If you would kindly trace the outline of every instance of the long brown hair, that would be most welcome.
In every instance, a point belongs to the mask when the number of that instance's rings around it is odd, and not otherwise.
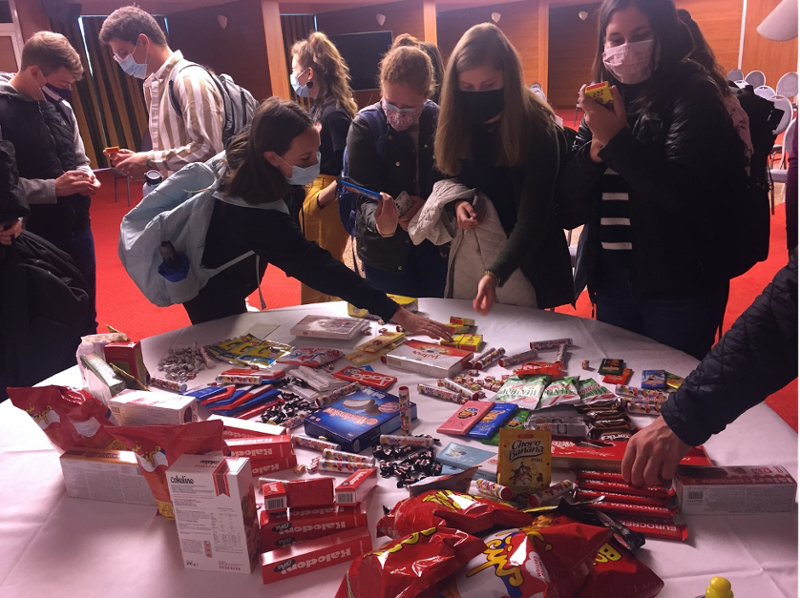
[[[226,152],[226,169],[221,179],[219,189],[224,195],[240,197],[247,202],[254,205],[276,201],[285,197],[290,192],[290,186],[279,169],[270,164],[264,157],[265,151],[272,151],[281,156],[289,150],[295,138],[315,125],[308,113],[298,104],[272,96],[260,104],[255,113],[249,130],[244,131],[231,141]]]
[[[688,10],[684,9],[678,9],[677,13],[680,20],[688,29],[692,37],[694,44],[694,50],[690,56],[691,59],[704,67],[719,89],[723,96],[730,96],[731,92],[728,83],[727,77],[722,67],[717,61],[715,54],[702,33],[698,25],[694,20]]]
[[[671,86],[681,84],[676,78],[680,65],[693,53],[694,45],[689,29],[680,21],[673,0],[604,0],[600,8],[598,22],[599,26],[597,52],[594,60],[592,74],[594,82],[607,81],[618,86],[619,82],[603,65],[606,31],[610,19],[614,12],[629,8],[635,8],[646,16],[654,37],[652,60],[652,74],[645,84],[645,89],[637,101],[636,110],[646,110],[657,101],[675,95],[669,91]]]
[[[296,41],[291,50],[292,56],[296,57],[298,63],[303,69],[312,68],[316,76],[313,80],[315,85],[320,86],[316,101],[317,106],[324,106],[332,103],[349,114],[351,118],[355,117],[358,109],[349,83],[350,79],[349,68],[336,47],[324,33],[318,32],[312,32],[307,39]]]
[[[497,161],[498,166],[517,166],[523,164],[535,131],[554,126],[552,109],[537,98],[525,85],[520,59],[515,49],[499,28],[489,22],[472,27],[461,37],[448,61],[441,91],[441,107],[435,141],[435,156],[438,169],[446,175],[453,176],[458,173],[461,161],[470,157],[471,147],[471,128],[465,119],[458,98],[458,78],[460,73],[485,65],[503,73],[504,107],[500,120],[500,144]]]

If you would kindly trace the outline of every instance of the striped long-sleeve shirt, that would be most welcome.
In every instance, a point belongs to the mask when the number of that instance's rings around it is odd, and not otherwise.
[[[172,71],[189,63],[183,59],[181,51],[172,54],[162,67],[144,81],[145,100],[149,114],[149,129],[154,149],[148,157],[166,175],[176,172],[189,163],[206,161],[224,149],[222,139],[222,126],[224,118],[224,102],[215,83],[204,69],[196,67],[184,68],[174,77],[173,90],[181,109],[180,114],[176,112],[170,98],[169,83]]]

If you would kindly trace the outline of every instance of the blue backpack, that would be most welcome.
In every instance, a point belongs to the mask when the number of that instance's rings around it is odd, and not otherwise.
[[[383,161],[386,154],[386,141],[388,129],[387,123],[381,112],[380,104],[376,103],[361,110],[357,113],[366,119],[373,139],[376,145],[376,149],[379,161]],[[344,228],[352,237],[356,237],[356,226],[358,206],[358,194],[339,185],[337,189],[339,215]],[[348,154],[346,147],[343,156],[343,163],[342,178],[349,181]]]

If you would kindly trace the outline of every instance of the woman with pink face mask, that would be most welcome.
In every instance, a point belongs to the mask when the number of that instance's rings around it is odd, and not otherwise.
[[[432,68],[430,59],[411,36],[399,36],[382,61],[380,71],[381,101],[360,111],[350,127],[347,140],[346,167],[349,182],[383,194],[381,202],[359,195],[357,218],[357,249],[364,266],[365,275],[372,285],[388,293],[414,297],[443,297],[447,265],[439,249],[428,240],[414,246],[407,232],[408,224],[430,194],[434,183],[441,177],[434,167],[433,148],[439,110],[436,104],[428,100],[432,89]]]
[[[766,206],[754,206],[747,191],[743,143],[735,131],[717,85],[702,66],[689,59],[694,47],[688,28],[679,20],[673,0],[605,0],[600,8],[598,49],[593,68],[593,79],[611,84],[613,106],[609,109],[589,98],[582,87],[578,101],[586,113],[574,145],[575,155],[562,171],[558,193],[562,223],[571,228],[586,223],[579,248],[576,278],[578,292],[587,284],[591,299],[596,306],[597,319],[639,333],[702,359],[711,347],[726,310],[730,280],[753,266],[752,232],[768,214]]]

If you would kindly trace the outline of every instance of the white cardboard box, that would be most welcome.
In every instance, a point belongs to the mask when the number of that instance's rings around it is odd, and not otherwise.
[[[134,426],[160,424],[178,425],[191,422],[198,421],[198,414],[197,403],[195,398],[162,391],[125,390],[114,397],[109,402],[109,407],[122,426]]]
[[[84,450],[68,450],[59,457],[67,492],[70,497],[130,504],[155,505],[155,500],[147,482],[138,465],[135,454],[131,451],[88,449]]]
[[[711,467],[680,467],[675,478],[675,488],[681,513],[689,515],[716,515],[791,512],[794,506],[797,484],[787,470],[780,466],[746,466],[724,467],[709,466]]]
[[[185,568],[251,574],[258,555],[258,523],[254,488],[249,459],[202,455],[188,455],[184,454],[166,471]]]

